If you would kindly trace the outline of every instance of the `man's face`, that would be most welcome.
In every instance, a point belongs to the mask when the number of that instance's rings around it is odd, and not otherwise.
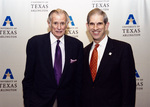
[[[49,26],[50,26],[52,34],[58,39],[62,37],[65,33],[65,31],[67,27],[68,23],[66,22],[67,20],[65,14],[59,14],[53,13],[52,16],[51,22]]]
[[[87,22],[87,29],[91,35],[93,39],[96,43],[98,43],[104,38],[106,34],[106,30],[108,30],[109,23],[106,23],[105,25],[103,18],[103,16],[101,15],[95,14],[91,16],[89,21],[89,25]]]

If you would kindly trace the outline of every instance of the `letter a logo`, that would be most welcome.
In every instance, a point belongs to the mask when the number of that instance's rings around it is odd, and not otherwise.
[[[141,78],[140,77],[138,73],[137,70],[135,70],[135,74],[137,78]]]
[[[71,16],[69,16],[70,22],[72,26],[76,26],[75,25]]]
[[[11,26],[13,26],[13,23],[10,16],[7,16],[3,24],[3,26],[6,26],[8,24]]]
[[[126,26],[127,25],[131,22],[134,24],[136,24],[135,18],[134,18],[133,14],[130,14],[126,22]]]
[[[6,69],[6,71],[3,77],[3,79],[7,79],[5,78],[10,77],[10,79],[14,79],[14,78],[10,69]]]

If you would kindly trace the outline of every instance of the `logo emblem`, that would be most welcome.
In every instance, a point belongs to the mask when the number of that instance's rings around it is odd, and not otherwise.
[[[135,18],[134,18],[133,14],[130,14],[126,22],[126,26],[127,25],[131,22],[134,24],[136,24]]]
[[[3,77],[3,79],[7,79],[5,78],[10,77],[10,79],[14,79],[14,78],[10,69],[6,69],[6,71]]]
[[[69,22],[68,26],[66,30],[66,34],[67,34],[74,37],[78,37],[78,27],[76,26],[74,20],[73,22],[73,17],[71,16],[69,16]]]
[[[138,73],[137,70],[135,70],[135,74],[137,78],[141,78],[140,77]]]
[[[8,23],[10,26],[14,26],[10,16],[7,16],[3,24],[3,26],[6,26]]]
[[[73,26],[75,26],[72,16],[69,16],[70,22],[69,23]]]

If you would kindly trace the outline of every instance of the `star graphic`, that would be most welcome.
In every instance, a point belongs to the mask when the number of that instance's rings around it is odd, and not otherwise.
[[[72,21],[69,21],[69,23],[70,25]]]
[[[133,22],[133,19],[131,18],[128,20],[131,22]]]
[[[11,73],[10,75],[9,72],[6,74],[8,78],[9,76],[10,78]]]
[[[6,23],[9,24],[10,24],[11,21],[7,20]]]

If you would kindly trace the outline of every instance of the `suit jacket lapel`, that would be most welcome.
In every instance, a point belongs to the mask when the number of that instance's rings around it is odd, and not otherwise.
[[[65,34],[64,36],[65,50],[65,62],[63,71],[60,81],[60,85],[65,78],[65,75],[67,75],[67,69],[70,65],[70,59],[71,55],[69,54],[71,54],[71,50],[72,48],[70,44],[71,44],[70,40],[67,39],[69,39]]]
[[[43,48],[44,52],[43,53],[45,54],[44,59],[46,63],[45,62],[47,69],[48,67],[48,73],[49,71],[50,75],[54,75],[50,77],[54,78],[52,79],[55,80],[54,70],[53,67],[52,58],[51,47],[50,34],[50,33],[45,34],[47,35],[43,35],[45,36],[43,44],[44,44]]]
[[[86,75],[90,75],[87,77],[90,77],[92,84],[93,82],[90,69],[89,60],[90,51],[93,44],[93,42],[89,44],[85,52],[84,53],[84,58],[85,56],[84,61],[85,65],[83,66],[87,67],[84,69],[88,71],[84,71],[89,74]]]
[[[100,63],[96,77],[95,81],[99,78],[100,74],[104,71],[105,73],[104,68],[106,67],[108,66],[106,66],[109,61],[110,61],[112,57],[110,56],[113,54],[112,50],[113,52],[112,48],[113,50],[113,45],[112,41],[108,36],[108,41],[103,55],[102,59]]]

